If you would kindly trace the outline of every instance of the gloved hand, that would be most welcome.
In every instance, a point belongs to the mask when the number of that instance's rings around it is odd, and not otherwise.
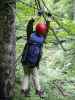
[[[40,16],[44,15],[45,11],[43,9],[39,9],[38,12],[39,17]]]

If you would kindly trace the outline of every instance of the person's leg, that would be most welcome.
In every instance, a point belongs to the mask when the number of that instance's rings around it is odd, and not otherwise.
[[[25,91],[28,90],[29,86],[29,75],[27,75],[29,74],[25,75],[23,81],[22,80],[22,85],[21,89]]]
[[[29,93],[30,88],[29,84],[30,78],[30,70],[27,66],[23,66],[24,68],[24,78],[23,79],[21,88],[21,92],[23,92],[26,97]]]
[[[44,92],[41,88],[39,77],[39,73],[37,68],[36,66],[33,70],[32,74],[32,78],[34,86],[36,90],[36,94],[40,96],[41,98],[43,96]]]
[[[38,69],[35,67],[34,69],[33,67],[32,76],[33,83],[34,85],[36,90],[40,90],[41,88],[40,84],[39,77]]]

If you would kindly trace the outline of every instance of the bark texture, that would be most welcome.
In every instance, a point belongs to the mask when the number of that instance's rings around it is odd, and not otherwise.
[[[9,99],[5,99],[10,97],[13,96],[13,90],[15,79],[15,59],[16,61],[15,56],[15,42],[16,44],[15,39],[16,41],[15,36],[15,2],[17,1],[13,0],[0,0],[0,100],[6,100],[4,99],[8,100]]]

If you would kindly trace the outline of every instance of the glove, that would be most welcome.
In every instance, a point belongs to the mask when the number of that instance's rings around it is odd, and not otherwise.
[[[40,16],[44,15],[44,10],[42,9],[41,8],[38,12],[39,17]]]

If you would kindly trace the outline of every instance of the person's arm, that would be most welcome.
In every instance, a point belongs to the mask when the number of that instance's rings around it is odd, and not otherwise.
[[[27,36],[27,40],[29,40],[29,38],[32,32],[33,32],[33,28],[34,18],[33,18],[31,19],[30,19],[27,25],[27,30],[26,28]]]
[[[50,21],[47,20],[46,23],[47,27],[47,31],[45,36],[43,37],[45,38],[44,41],[44,43],[48,34],[49,28]]]

